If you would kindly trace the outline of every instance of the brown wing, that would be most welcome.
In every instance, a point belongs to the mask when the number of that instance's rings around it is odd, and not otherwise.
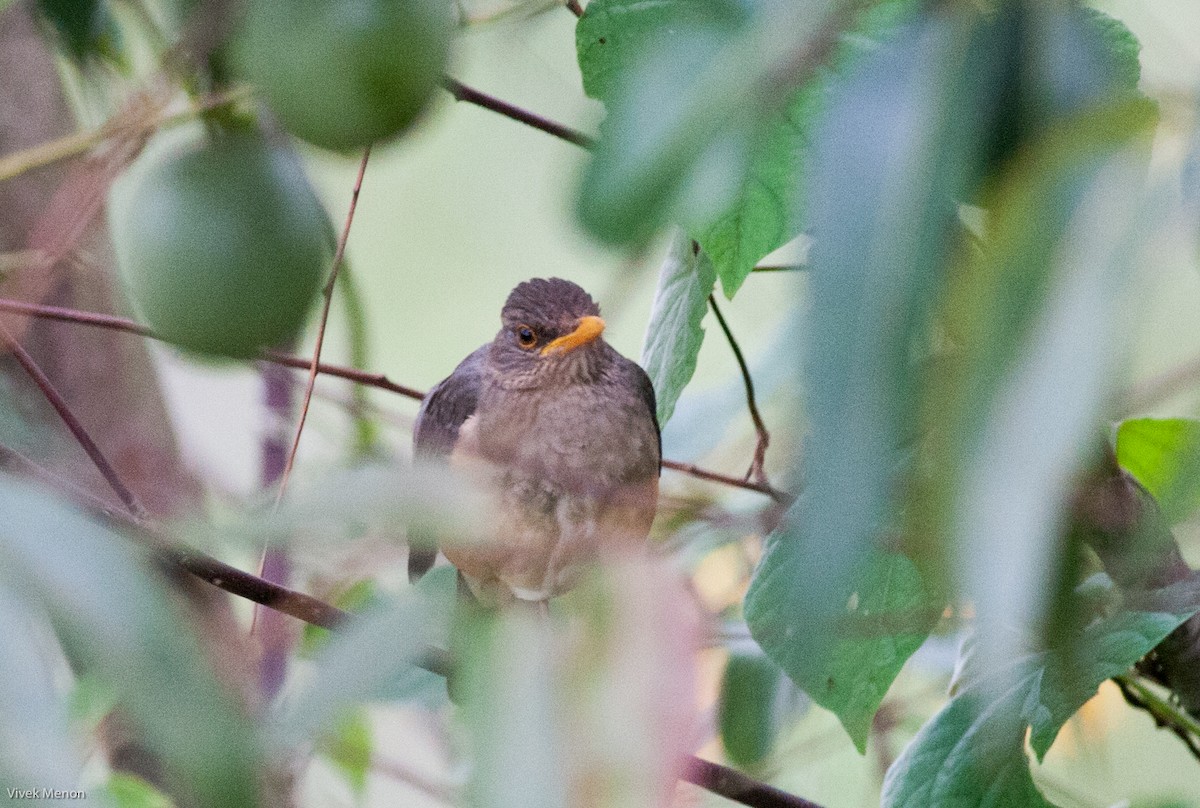
[[[418,412],[413,431],[414,456],[419,459],[448,458],[458,439],[460,427],[476,410],[482,379],[482,368],[487,348],[485,344],[462,361],[451,375],[436,385],[425,397]],[[438,552],[435,539],[422,531],[410,531],[408,569],[409,579],[414,582],[424,575],[434,564]]]

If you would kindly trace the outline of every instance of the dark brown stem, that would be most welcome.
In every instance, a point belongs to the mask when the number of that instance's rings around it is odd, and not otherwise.
[[[808,267],[801,264],[787,264],[785,265],[756,265],[751,271],[757,273],[784,272],[789,272],[806,270]]]
[[[578,18],[582,17],[584,13],[584,9],[580,4],[578,0],[566,0],[566,8],[574,14]]]
[[[59,416],[125,507],[137,519],[145,518],[146,511],[133,493],[128,489],[96,443],[72,411],[65,400],[39,366],[7,329],[0,325],[0,337],[22,367],[31,378]]]
[[[146,327],[131,320],[114,316],[0,298],[0,311],[7,311],[42,318],[117,330],[158,340],[163,338]],[[663,467],[702,479],[761,493],[784,505],[789,505],[796,499],[793,495],[770,486],[711,471],[692,464],[664,459]],[[387,391],[418,401],[424,399],[424,393],[417,389],[396,383],[384,375],[332,364],[318,363],[318,374],[340,378],[359,384]],[[311,368],[311,359],[268,350],[262,353],[261,360],[305,371]]]
[[[692,755],[681,779],[732,801],[755,808],[822,808],[818,804],[761,782],[739,771]]]
[[[276,505],[282,500],[294,465],[320,367],[320,358],[337,277],[344,259],[345,250],[371,151],[369,144],[362,155],[347,214],[338,242],[329,278],[322,292],[324,298],[312,357],[309,367],[309,374],[301,407],[300,415],[293,441],[277,490]]]
[[[780,490],[768,485],[754,482],[704,469],[693,464],[665,459],[661,462],[664,467],[699,478],[761,493],[784,505],[791,505],[795,499],[794,495]]]
[[[709,294],[709,303],[726,338],[734,354],[743,379],[748,409],[755,427],[757,438],[753,459],[745,478],[769,488],[769,482],[764,469],[765,454],[770,441],[770,436],[757,406],[753,381],[749,369],[739,345],[720,309],[713,294]]]
[[[471,103],[532,127],[541,131],[585,149],[594,149],[595,141],[589,136],[551,120],[469,87],[450,77],[444,77],[443,86],[456,100]]]
[[[69,322],[120,331],[161,341],[165,339],[147,327],[129,319],[116,316],[0,298],[0,310],[56,321]],[[364,385],[384,390],[420,401],[425,395],[419,390],[392,382],[385,375],[367,372],[352,368],[324,363],[320,363],[317,368],[320,374],[341,378]],[[307,370],[311,368],[311,359],[287,354],[272,350],[265,350],[261,357],[265,361],[288,367]]]

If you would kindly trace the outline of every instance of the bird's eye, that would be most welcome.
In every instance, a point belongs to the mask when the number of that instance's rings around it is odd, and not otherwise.
[[[538,341],[537,336],[533,329],[526,325],[521,325],[515,330],[520,347],[527,349],[535,347]]]

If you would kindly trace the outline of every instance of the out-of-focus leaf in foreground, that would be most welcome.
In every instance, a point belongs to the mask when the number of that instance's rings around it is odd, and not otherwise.
[[[1117,431],[1116,453],[1119,464],[1132,475],[1155,497],[1163,513],[1172,524],[1186,519],[1200,504],[1200,420],[1179,418],[1163,419],[1143,418],[1127,420],[1120,424]]]
[[[661,269],[653,306],[642,350],[641,364],[649,376],[655,389],[658,421],[661,428],[666,425],[683,390],[691,379],[696,367],[697,357],[705,335],[701,324],[707,312],[709,296],[713,289],[716,277],[711,262],[705,254],[694,249],[692,240],[683,233],[678,231]]]
[[[127,539],[103,527],[63,503],[25,483],[0,476],[0,511],[6,515],[0,531],[0,584],[48,616],[74,665],[107,683],[143,735],[148,748],[159,756],[171,782],[188,804],[202,806],[257,806],[258,783],[263,764],[255,729],[232,694],[220,685],[177,606],[166,596],[145,555],[134,551]]]
[[[1125,672],[1197,609],[1186,606],[1175,611],[1157,611],[1179,601],[1168,588],[1147,598],[1142,610],[1126,610],[1096,621],[1085,629],[1082,638],[1068,647],[1027,654],[964,682],[961,690],[918,734],[886,774],[882,803],[885,808],[917,808],[952,804],[960,808],[995,806],[1040,808],[1050,805],[1035,787],[1024,750],[1026,731],[1038,759],[1043,758],[1066,720],[1094,695],[1102,681]]]
[[[921,349],[956,226],[956,200],[974,181],[992,101],[998,92],[1006,42],[974,12],[947,7],[927,15],[868,57],[833,89],[826,117],[814,134],[809,203],[814,244],[809,256],[812,305],[807,321],[806,392],[811,433],[804,451],[806,487],[783,528],[770,539],[746,599],[746,620],[759,643],[816,702],[835,709],[860,746],[865,742],[864,716],[879,706],[859,699],[879,697],[937,617],[941,605],[912,609],[929,597],[915,569],[879,576],[876,542],[892,520],[903,448],[912,439],[919,389],[914,357]],[[848,602],[885,609],[881,626],[901,621],[904,639],[855,670],[845,654],[861,658],[866,628],[860,620],[843,621]],[[842,689],[847,671],[854,682],[849,693]]]
[[[421,667],[433,648],[445,648],[443,628],[446,619],[444,598],[425,590],[418,592],[414,588],[392,601],[379,601],[364,613],[357,616],[324,644],[317,655],[311,680],[307,686],[280,707],[276,741],[286,747],[304,743],[341,731],[355,708],[370,702],[419,697],[427,687],[442,687],[441,678]]]
[[[474,805],[493,807],[590,805],[599,808],[665,806],[670,802],[694,729],[694,668],[699,628],[689,600],[670,570],[654,561],[627,559],[607,566],[554,606],[550,620],[516,610],[488,616],[475,615],[464,621],[458,675],[474,761],[469,793]]]
[[[982,250],[967,250],[948,287],[944,325],[955,346],[931,377],[926,393],[928,437],[910,512],[909,547],[928,568],[958,552],[964,560],[965,587],[985,623],[1027,625],[1038,620],[1060,564],[1060,510],[1068,500],[1074,473],[1097,445],[1104,404],[1120,357],[1121,303],[1129,268],[1132,241],[1140,227],[1145,146],[1156,116],[1147,104],[1134,100],[1086,113],[1061,124],[1021,154],[991,190],[989,235]],[[1008,657],[1001,632],[987,631],[998,642],[986,653],[998,662]]]
[[[0,738],[12,739],[0,745],[0,788],[26,788],[35,783],[77,783],[83,762],[75,748],[63,695],[55,691],[52,661],[47,659],[43,640],[39,635],[38,614],[0,587],[0,637],[4,637],[4,653],[0,655]]]

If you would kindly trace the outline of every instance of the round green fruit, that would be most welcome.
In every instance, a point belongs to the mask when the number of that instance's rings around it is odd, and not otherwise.
[[[111,227],[129,293],[145,321],[162,337],[194,351],[237,357],[251,357],[263,348],[281,344],[300,331],[331,259],[330,225],[294,154],[271,146],[257,135],[227,134],[183,150],[171,149],[133,168],[129,192],[114,207]]]
[[[312,144],[338,151],[347,151],[393,137],[411,125],[428,104],[442,77],[454,24],[449,0],[249,0],[236,45],[236,64],[261,93],[285,129]]]

